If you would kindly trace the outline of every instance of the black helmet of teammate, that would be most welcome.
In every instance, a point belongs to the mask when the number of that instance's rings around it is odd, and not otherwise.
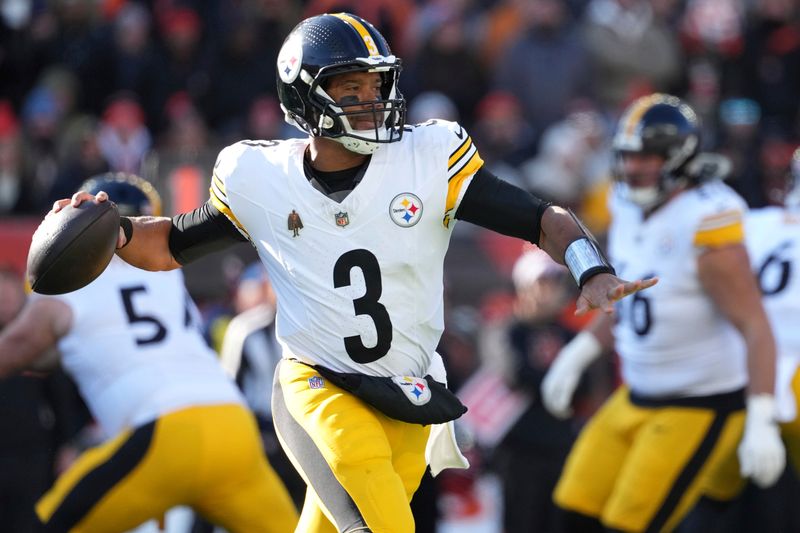
[[[355,15],[342,13],[313,16],[299,23],[284,41],[277,60],[278,96],[287,121],[312,136],[334,138],[350,150],[364,155],[372,153],[383,143],[395,142],[401,138],[405,117],[406,103],[398,87],[398,80],[401,69],[401,60],[392,54],[386,40],[370,23]],[[349,72],[378,72],[382,81],[379,99],[370,102],[336,103],[326,92],[327,80],[332,76]],[[374,116],[375,129],[354,130],[347,119],[347,115],[364,114],[366,105],[370,105]]]
[[[613,141],[613,149],[619,160],[626,153],[656,154],[664,158],[656,193],[645,196],[648,200],[635,200],[635,191],[630,191],[631,199],[639,203],[655,204],[663,200],[669,192],[679,185],[697,181],[696,176],[686,172],[687,166],[699,154],[700,142],[700,122],[694,110],[679,97],[657,93],[636,99],[624,112],[619,121]]]
[[[616,152],[628,152],[651,153],[661,155],[666,160],[662,169],[663,175],[679,176],[686,163],[698,153],[700,145],[700,124],[697,115],[689,105],[677,97],[664,94],[652,94],[638,99],[627,108],[619,122],[617,131],[613,140],[613,147]]]
[[[104,190],[117,206],[121,216],[140,216],[144,215],[157,216],[162,215],[162,202],[159,194],[149,182],[138,176],[121,172],[117,173],[110,172],[91,177],[82,184],[80,190],[95,194]]]

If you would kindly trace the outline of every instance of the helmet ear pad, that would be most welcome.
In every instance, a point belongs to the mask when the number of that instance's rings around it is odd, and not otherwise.
[[[294,84],[279,84],[279,98],[281,107],[285,115],[285,121],[291,125],[295,126],[304,131],[310,131],[314,128],[307,121],[305,117],[307,111],[305,103]]]

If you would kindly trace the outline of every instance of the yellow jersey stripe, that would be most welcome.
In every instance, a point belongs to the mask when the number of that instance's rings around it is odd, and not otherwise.
[[[229,219],[234,223],[237,228],[243,235],[249,239],[249,235],[242,225],[234,215],[226,202],[219,197],[213,187],[210,190],[210,199],[213,205]]]
[[[731,244],[739,244],[744,242],[744,230],[742,220],[738,222],[724,226],[706,230],[700,230],[695,233],[694,240],[694,245],[700,247],[713,247]]]
[[[466,154],[461,159],[448,173],[448,181],[460,175],[465,169],[473,167],[475,162],[474,159],[476,155],[480,163],[475,169],[479,168],[483,161],[480,157],[476,147],[472,145]]]
[[[472,145],[471,137],[467,136],[463,143],[450,155],[448,162],[448,170],[450,170],[458,161],[469,149]]]
[[[212,179],[212,184],[216,186],[223,196],[226,196],[225,186],[222,180],[215,174],[213,174]]]
[[[473,175],[480,169],[484,162],[476,150],[471,158],[464,167],[449,180],[446,201],[445,212],[448,213],[455,208],[462,195],[462,189],[465,184],[465,180]]]
[[[706,230],[716,228],[714,227],[726,226],[736,222],[742,219],[742,212],[737,209],[733,209],[703,218],[700,222],[698,228],[700,230]]]
[[[358,20],[351,16],[345,13],[338,13],[332,15],[339,18],[347,23],[356,30],[362,39],[368,52],[369,56],[379,56],[380,54],[373,38],[366,27]]]

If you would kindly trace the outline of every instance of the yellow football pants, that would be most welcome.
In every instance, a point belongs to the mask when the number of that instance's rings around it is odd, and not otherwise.
[[[265,459],[255,420],[249,411],[239,405],[215,405],[189,408],[165,415],[132,431],[126,431],[101,445],[86,451],[40,500],[36,507],[37,514],[49,530],[93,533],[126,531],[150,519],[162,517],[167,510],[178,505],[190,506],[206,519],[234,533],[288,533],[294,530],[298,516],[285,488]]]
[[[320,533],[337,531],[355,531],[367,526],[372,533],[410,533],[414,531],[414,522],[409,503],[419,484],[426,467],[424,452],[430,427],[397,421],[384,415],[351,394],[331,384],[310,367],[292,360],[283,360],[279,363],[273,398],[273,414],[276,430],[284,448],[309,487],[297,532]]]
[[[572,449],[554,494],[555,501],[560,507],[599,519],[606,527],[630,532],[672,531],[700,497],[704,479],[724,464],[735,452],[743,430],[744,410],[716,411],[711,408],[666,406],[642,407],[632,404],[627,387],[620,387],[586,426]]]

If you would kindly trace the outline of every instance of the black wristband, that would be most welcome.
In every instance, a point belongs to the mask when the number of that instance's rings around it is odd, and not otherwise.
[[[132,238],[133,230],[133,226],[132,222],[129,217],[122,216],[120,219],[120,226],[122,229],[126,239],[125,245],[117,249],[121,249],[129,244]]]
[[[605,273],[616,275],[615,269],[609,265],[607,266],[597,266],[590,268],[582,273],[580,279],[579,284],[579,288],[583,288],[583,287],[588,280],[598,274]]]

